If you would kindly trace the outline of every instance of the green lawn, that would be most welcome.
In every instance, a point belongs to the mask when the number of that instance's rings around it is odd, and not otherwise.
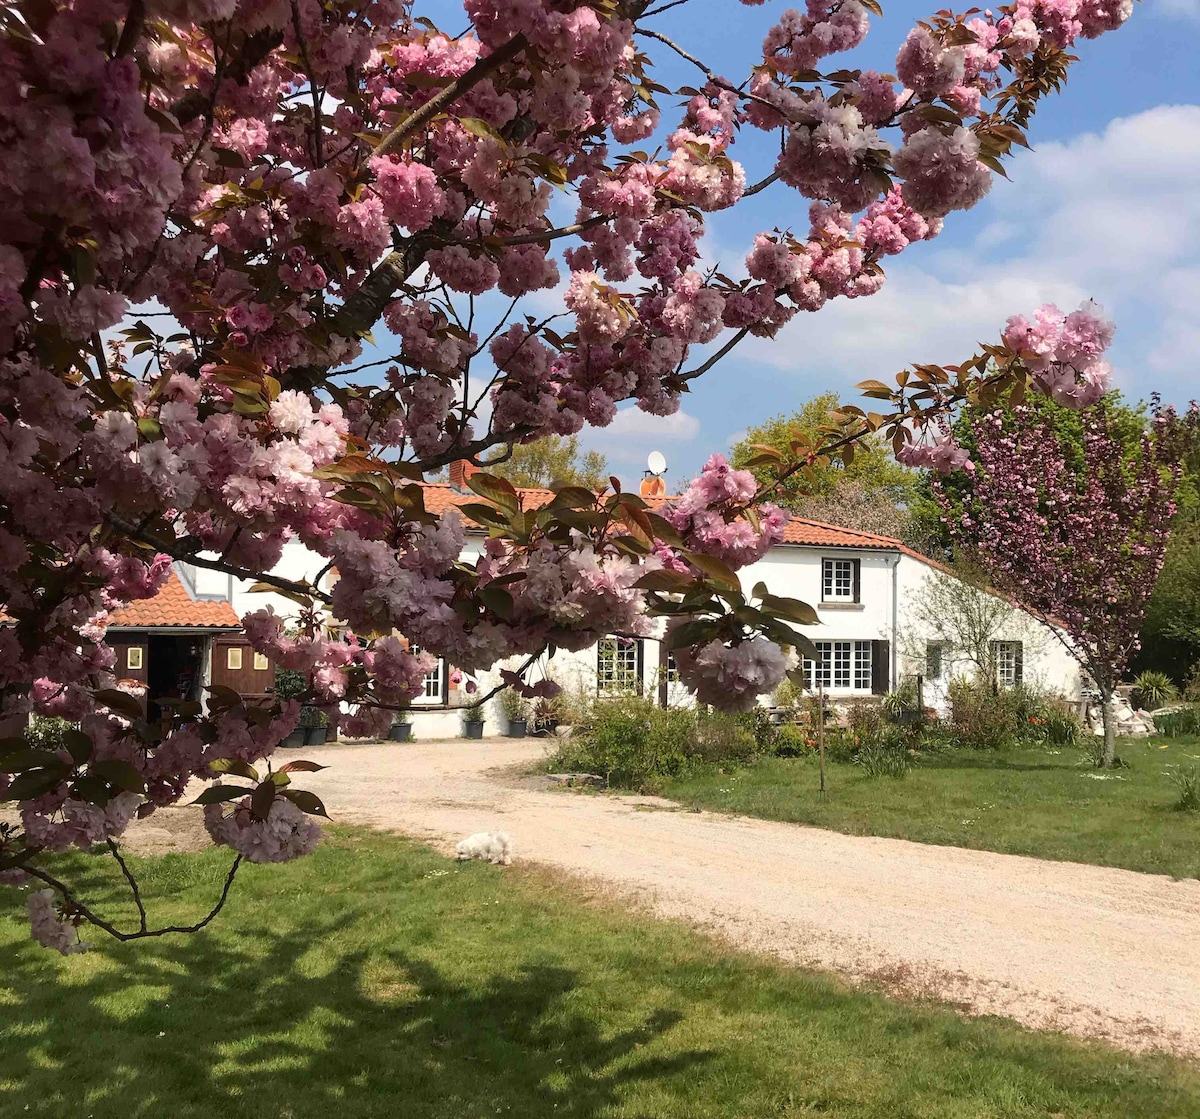
[[[1014,749],[1001,752],[962,750],[919,756],[905,779],[866,778],[855,765],[826,763],[827,796],[821,801],[816,759],[768,759],[747,769],[699,774],[666,782],[663,795],[689,805],[823,827],[846,833],[882,836],[1112,866],[1184,877],[1200,877],[1200,813],[1173,810],[1178,794],[1170,775],[1179,767],[1200,766],[1200,739],[1120,739],[1117,752],[1131,767],[1102,773],[1081,762],[1081,750]]]
[[[19,891],[0,887],[0,1116],[95,1119],[361,1119],[482,1119],[493,1116],[657,1119],[783,1117],[1018,1119],[1193,1119],[1200,1111],[1200,1069],[1163,1057],[1139,1058],[990,1020],[965,1021],[949,1011],[852,991],[832,979],[732,955],[680,926],[631,917],[537,872],[454,863],[397,838],[340,830],[311,858],[282,867],[247,868],[225,913],[204,934],[128,945],[101,942],[97,951],[63,959],[33,945],[26,937]],[[225,853],[133,860],[161,917],[195,914],[218,889]],[[91,895],[117,913],[106,859],[72,858]]]

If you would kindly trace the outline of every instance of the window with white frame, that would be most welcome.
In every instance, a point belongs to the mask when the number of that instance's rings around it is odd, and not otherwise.
[[[241,647],[237,646],[227,648],[226,666],[228,670],[241,670],[243,663],[243,651]]]
[[[804,668],[807,685],[810,691],[822,686],[827,690],[844,690],[871,691],[873,684],[873,650],[871,641],[815,641],[815,645],[818,655],[816,662],[805,658]]]
[[[669,649],[666,654],[665,669],[665,677],[668,684],[675,684],[679,682],[679,672],[674,651]]]
[[[822,602],[857,602],[857,559],[824,558],[822,562]]]
[[[928,642],[926,646],[925,665],[925,677],[929,680],[938,680],[942,677],[943,668],[944,646],[942,642]]]
[[[997,683],[1003,687],[1013,687],[1020,683],[1022,678],[1022,643],[1018,641],[998,641],[993,643],[993,653],[995,662]]]
[[[854,643],[854,686],[855,690],[871,691],[873,680],[873,650],[870,642],[858,641]]]
[[[269,667],[268,657],[264,654],[255,652],[253,659],[253,666],[256,671],[266,671]]]
[[[600,695],[641,693],[642,642],[638,639],[629,639],[610,636],[602,639],[597,646],[597,690]]]
[[[444,658],[438,657],[432,670],[424,675],[422,691],[411,701],[415,705],[439,705],[445,700],[446,663]],[[410,645],[409,650],[414,656],[420,654],[421,650],[419,646]]]
[[[141,670],[144,664],[143,657],[143,648],[140,646],[133,646],[127,649],[126,660],[126,668],[130,670]]]

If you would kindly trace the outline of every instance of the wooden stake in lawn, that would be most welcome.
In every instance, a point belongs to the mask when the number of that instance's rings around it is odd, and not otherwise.
[[[819,683],[818,688],[817,730],[819,754],[820,780],[820,796],[823,801],[826,795],[825,786],[825,768],[824,764],[825,754],[825,740],[824,727],[825,717],[823,684]]]

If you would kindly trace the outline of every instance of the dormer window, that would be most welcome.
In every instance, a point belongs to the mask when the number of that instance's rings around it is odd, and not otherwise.
[[[858,603],[860,599],[860,561],[856,559],[826,558],[822,560],[822,602]]]

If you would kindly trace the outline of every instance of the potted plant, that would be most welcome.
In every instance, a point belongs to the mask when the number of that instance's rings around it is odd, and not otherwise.
[[[537,737],[543,737],[555,734],[562,718],[565,704],[561,695],[550,698],[540,698],[534,706],[533,711],[533,735]]]
[[[498,706],[508,725],[508,736],[514,738],[524,738],[527,732],[529,709],[528,701],[512,686],[499,693]]]
[[[464,737],[470,739],[479,739],[483,738],[484,715],[480,706],[474,706],[466,709],[464,714],[463,731]]]
[[[327,713],[319,708],[305,706],[301,709],[300,725],[304,732],[304,746],[325,745],[327,738],[327,730],[330,721]]]
[[[392,725],[389,734],[389,740],[397,742],[407,742],[411,740],[412,726],[408,709],[404,709],[394,713]]]
[[[274,692],[275,698],[281,702],[301,697],[307,690],[303,674],[299,671],[277,668],[275,673]],[[285,747],[299,747],[305,745],[306,737],[306,728],[303,722],[303,710],[302,719],[295,730],[285,737],[281,745]]]

